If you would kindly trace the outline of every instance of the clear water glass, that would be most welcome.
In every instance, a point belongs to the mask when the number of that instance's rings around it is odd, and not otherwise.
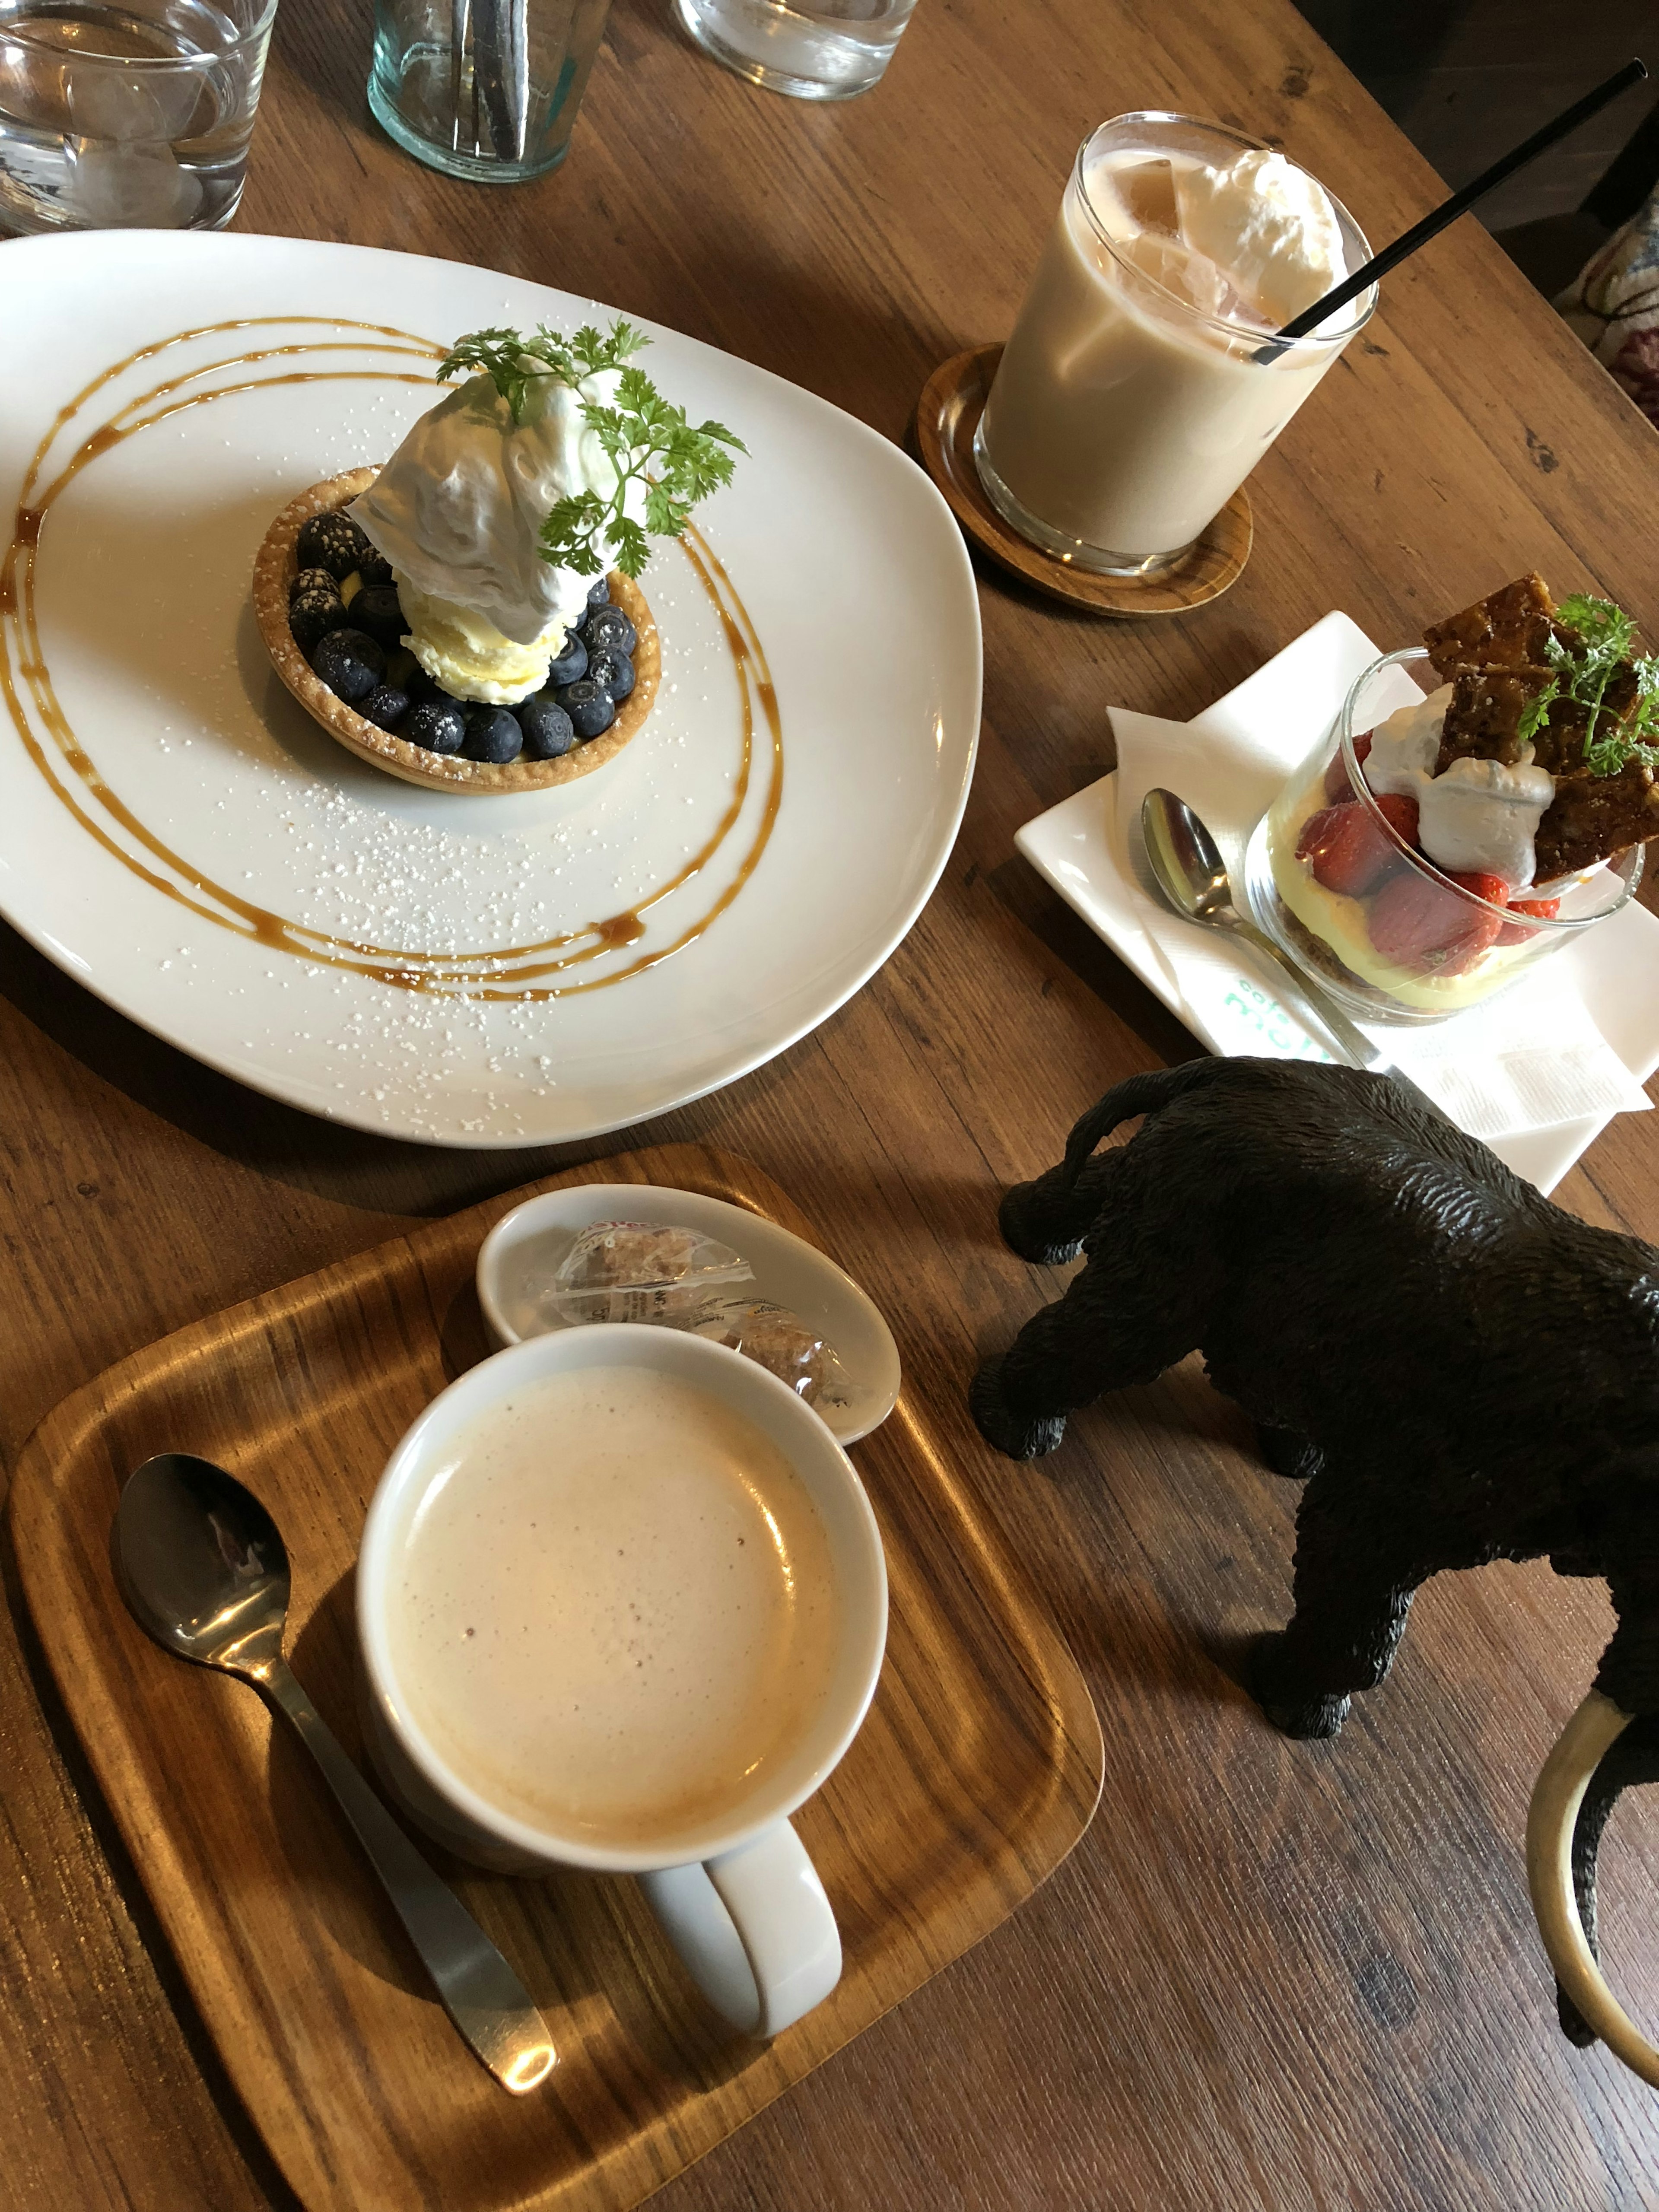
[[[221,228],[239,205],[276,0],[129,0],[120,6],[91,0],[0,0],[0,230],[20,234],[106,228]]]
[[[373,115],[398,144],[430,167],[472,182],[521,182],[555,168],[565,159],[580,104],[605,28],[611,0],[375,0],[374,53],[367,94]]]
[[[912,14],[915,0],[674,0],[680,21],[695,42],[727,68],[770,89],[799,98],[823,100],[852,98],[878,83]]]

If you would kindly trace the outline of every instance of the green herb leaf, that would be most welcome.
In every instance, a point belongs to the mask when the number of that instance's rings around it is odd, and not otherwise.
[[[1625,656],[1635,635],[1635,625],[1629,617],[1613,603],[1586,594],[1571,594],[1556,609],[1556,619],[1578,634],[1591,653],[1615,662]]]
[[[1557,622],[1574,634],[1579,643],[1575,650],[1553,635],[1546,641],[1546,655],[1556,673],[1553,689],[1540,696],[1547,702],[1562,695],[1587,709],[1583,757],[1593,776],[1617,775],[1632,759],[1659,765],[1659,662],[1652,655],[1633,663],[1629,657],[1636,632],[1632,619],[1612,602],[1586,594],[1572,594],[1556,609]],[[1636,678],[1637,696],[1632,709],[1621,720],[1605,706],[1606,694],[1614,677],[1628,668]],[[1542,724],[1534,723],[1528,735]]]
[[[1636,680],[1636,700],[1624,720],[1586,748],[1586,758],[1593,774],[1601,775],[1617,774],[1633,759],[1650,767],[1659,769],[1659,657],[1647,656],[1631,663],[1631,671]]]
[[[437,381],[447,381],[459,374],[489,374],[501,397],[507,401],[514,422],[521,418],[524,403],[535,364],[526,360],[525,343],[515,330],[489,327],[459,338],[436,370]]]
[[[1560,693],[1560,678],[1553,675],[1545,686],[1528,701],[1522,709],[1517,723],[1517,738],[1522,744],[1532,743],[1547,721],[1550,707]]]
[[[580,574],[596,574],[601,571],[602,561],[594,549],[594,539],[604,522],[606,507],[592,489],[559,500],[544,520],[540,533],[541,558]]]
[[[620,319],[605,337],[592,325],[584,325],[568,340],[544,325],[527,338],[514,329],[493,328],[476,331],[458,340],[437,370],[438,381],[447,381],[461,374],[488,374],[508,405],[515,422],[520,422],[531,383],[550,379],[574,386],[587,376],[616,368],[650,342],[635,326]]]
[[[650,550],[645,531],[637,522],[625,516],[616,524],[612,541],[615,566],[631,579],[636,579],[648,559]]]
[[[692,428],[683,410],[665,400],[643,370],[629,363],[650,341],[637,327],[620,318],[605,334],[586,324],[568,337],[544,325],[527,338],[510,329],[484,329],[459,339],[436,372],[441,382],[463,374],[487,374],[519,422],[532,384],[550,379],[575,390],[593,375],[617,373],[616,404],[583,398],[582,417],[617,472],[616,491],[607,499],[590,491],[561,500],[547,516],[540,533],[541,558],[583,575],[600,573],[610,560],[629,577],[637,577],[650,556],[647,535],[678,536],[697,501],[732,479],[736,456],[748,450],[732,431],[713,420]],[[628,490],[635,482],[644,484],[645,527],[625,512]]]

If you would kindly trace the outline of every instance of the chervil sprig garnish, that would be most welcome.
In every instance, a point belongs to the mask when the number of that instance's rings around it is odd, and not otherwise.
[[[1522,744],[1531,743],[1537,737],[1547,720],[1550,708],[1560,694],[1560,680],[1559,675],[1553,675],[1542,687],[1526,702],[1518,718],[1516,733],[1518,741]]]
[[[588,489],[558,501],[541,526],[541,558],[580,574],[598,574],[611,562],[630,577],[637,577],[649,556],[647,534],[679,536],[696,502],[732,477],[735,455],[748,450],[732,431],[712,419],[693,427],[683,410],[665,401],[641,368],[624,365],[650,341],[628,321],[619,319],[604,337],[593,325],[584,325],[568,339],[544,325],[528,338],[508,328],[482,330],[459,340],[437,371],[439,381],[465,373],[489,374],[518,422],[532,384],[550,378],[576,390],[585,380],[605,371],[619,372],[615,404],[583,398],[582,416],[616,470],[617,483],[609,497]],[[644,483],[644,526],[625,512],[629,488],[637,481]]]
[[[1550,688],[1536,696],[1547,714],[1549,702],[1563,694],[1587,709],[1583,761],[1595,777],[1613,776],[1632,760],[1659,767],[1659,659],[1650,655],[1633,661],[1628,656],[1637,632],[1631,618],[1613,603],[1585,594],[1572,594],[1556,609],[1557,620],[1581,641],[1575,651],[1551,635],[1544,650],[1555,672]],[[1627,668],[1634,677],[1637,689],[1633,706],[1621,719],[1605,708],[1606,693],[1613,678]]]
[[[1650,767],[1659,768],[1659,656],[1649,655],[1635,660],[1631,665],[1637,686],[1637,700],[1629,715],[1601,742],[1610,764],[1605,768],[1598,766],[1595,756],[1587,746],[1587,757],[1595,775],[1616,773],[1630,758],[1638,759]]]

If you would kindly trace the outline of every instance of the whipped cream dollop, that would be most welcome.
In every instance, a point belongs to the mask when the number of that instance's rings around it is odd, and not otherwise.
[[[1535,871],[1534,840],[1540,818],[1553,800],[1554,781],[1547,772],[1533,765],[1530,746],[1523,761],[1513,765],[1474,757],[1456,758],[1437,776],[1433,771],[1454,688],[1448,684],[1411,708],[1400,709],[1375,729],[1362,771],[1371,792],[1412,797],[1419,806],[1418,842],[1427,859],[1448,873],[1484,873],[1499,876],[1514,891],[1531,884]]]
[[[1553,801],[1555,784],[1548,772],[1529,763],[1510,765],[1491,759],[1467,756],[1452,761],[1440,775],[1424,779],[1417,793],[1419,810],[1419,841],[1426,857],[1447,872],[1485,872],[1500,877],[1513,891],[1531,884],[1535,871],[1534,840],[1540,820]]]
[[[590,489],[606,498],[615,491],[617,473],[581,416],[584,401],[614,402],[617,376],[605,371],[574,387],[543,375],[531,380],[519,422],[488,375],[468,379],[419,419],[350,512],[391,565],[411,633],[404,641],[434,680],[454,696],[495,704],[513,704],[542,684],[568,629],[581,619],[592,580],[543,561],[538,544],[541,524],[559,499]]]
[[[1431,774],[1439,751],[1445,715],[1453,697],[1453,686],[1448,683],[1412,707],[1399,709],[1372,731],[1370,749],[1363,765],[1365,781],[1373,793],[1418,797],[1419,784]]]
[[[1227,274],[1237,291],[1255,304],[1267,325],[1278,329],[1334,288],[1347,273],[1339,221],[1329,197],[1314,179],[1274,150],[1250,149],[1224,167],[1176,168],[1173,178],[1182,239]]]

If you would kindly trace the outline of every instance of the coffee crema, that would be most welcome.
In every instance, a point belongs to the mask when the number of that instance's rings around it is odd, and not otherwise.
[[[408,1717],[456,1776],[499,1812],[550,1834],[604,1850],[665,1848],[739,1809],[799,1741],[827,1693],[836,1654],[839,1607],[827,1528],[805,1482],[755,1424],[702,1389],[654,1369],[618,1365],[573,1370],[531,1382],[481,1417],[416,1506],[392,1588],[387,1630],[393,1679]]]

